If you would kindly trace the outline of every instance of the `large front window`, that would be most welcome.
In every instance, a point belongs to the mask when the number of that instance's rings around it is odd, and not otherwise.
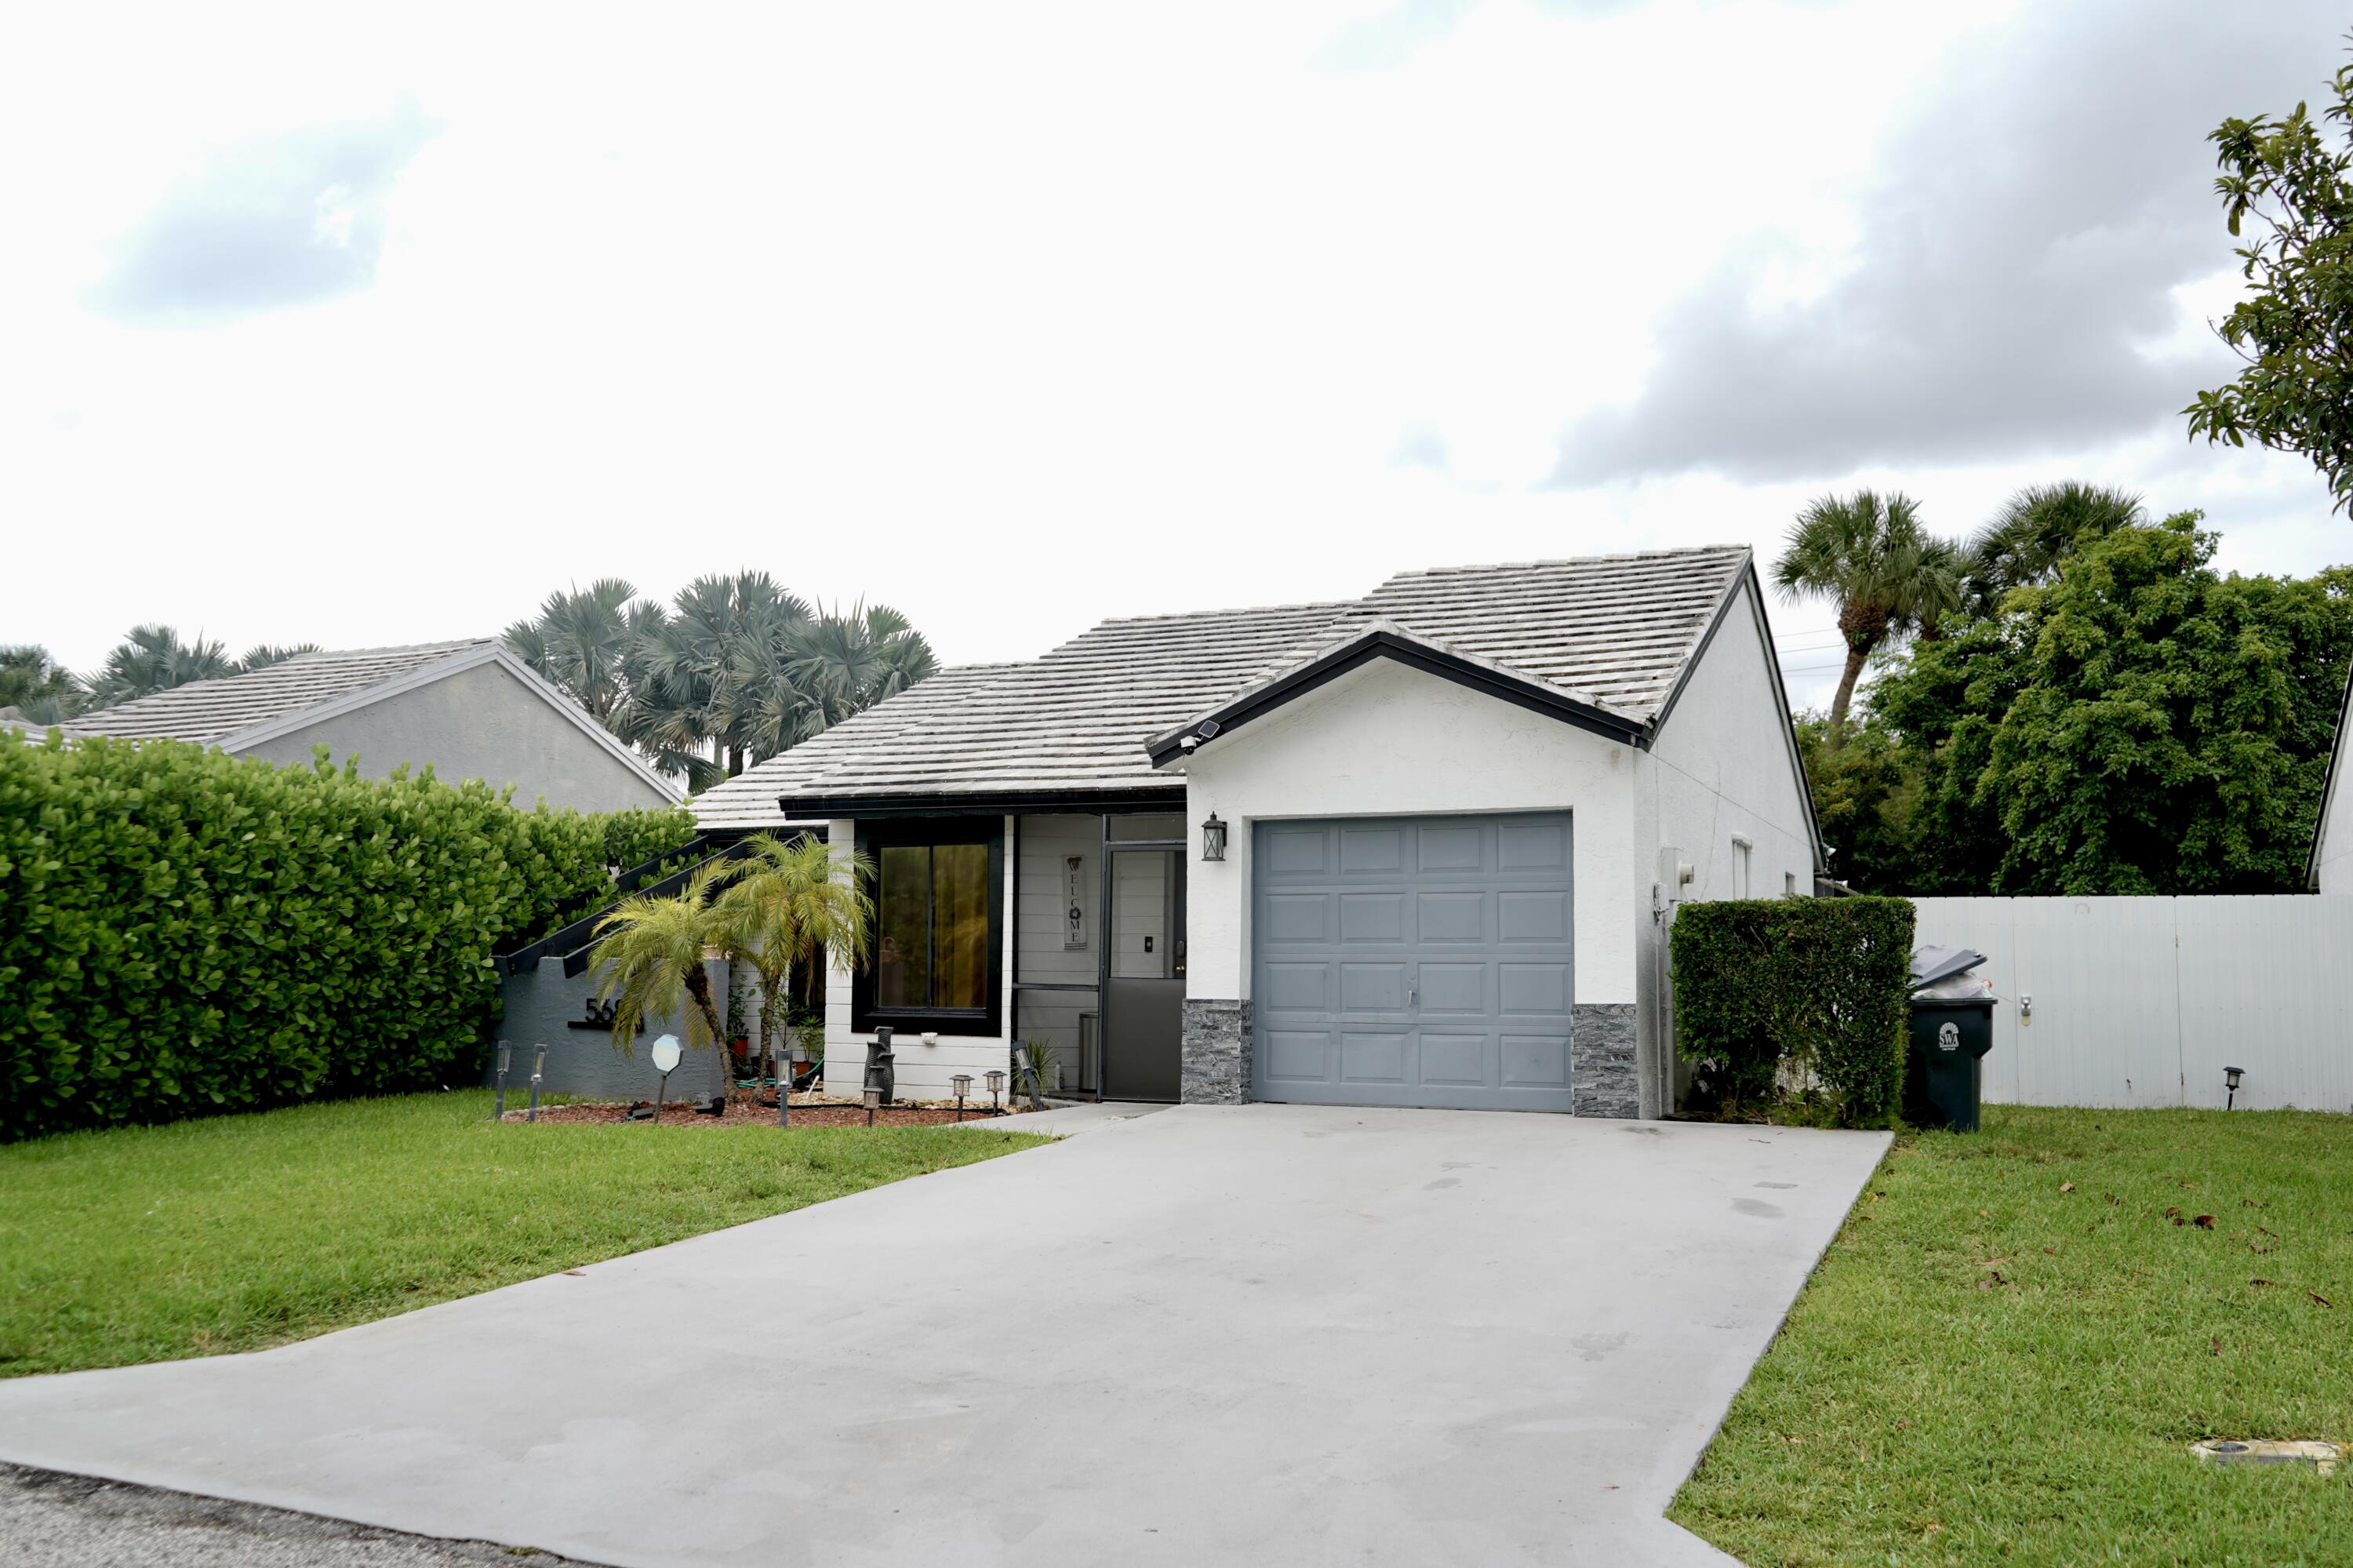
[[[981,1010],[987,1006],[989,945],[988,853],[984,843],[887,844],[879,853],[878,939],[875,976],[875,1004],[878,1009],[902,1011]]]

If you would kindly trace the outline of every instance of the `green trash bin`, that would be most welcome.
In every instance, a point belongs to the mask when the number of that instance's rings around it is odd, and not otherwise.
[[[1989,983],[1973,975],[1949,970],[1917,985],[1910,1000],[1910,1035],[1905,1099],[1905,1118],[1915,1126],[1973,1133],[1979,1128],[1981,1061],[1992,1046],[1991,1016],[1996,999]]]

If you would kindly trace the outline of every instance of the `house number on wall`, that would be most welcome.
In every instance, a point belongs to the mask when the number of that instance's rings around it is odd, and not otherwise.
[[[1083,906],[1082,899],[1083,858],[1076,855],[1065,857],[1065,950],[1083,949],[1088,946]]]

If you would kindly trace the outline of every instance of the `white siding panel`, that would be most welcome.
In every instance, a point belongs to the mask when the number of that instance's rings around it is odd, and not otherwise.
[[[1988,1102],[2114,1107],[2224,1105],[2226,1065],[2246,1070],[2239,1106],[2353,1110],[2353,993],[2347,986],[2348,959],[2353,959],[2353,897],[2282,895],[2264,897],[1918,898],[1918,943],[1971,947],[1989,956],[1982,969],[2000,997],[1983,1083]]]

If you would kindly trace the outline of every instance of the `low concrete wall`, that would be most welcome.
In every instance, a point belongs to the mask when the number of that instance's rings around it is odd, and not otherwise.
[[[586,1018],[586,1001],[596,993],[591,972],[567,980],[560,959],[548,959],[532,971],[508,977],[501,985],[502,1015],[493,1036],[513,1047],[508,1086],[510,1108],[527,1099],[534,1047],[544,1043],[548,1051],[542,1092],[605,1099],[652,1098],[660,1077],[647,1054],[653,1040],[669,1032],[689,1038],[678,1016],[650,1021],[633,1044],[630,1056],[616,1051],[607,1029],[572,1029],[569,1022]],[[718,1093],[724,1086],[720,1052],[692,1049],[670,1076],[666,1094],[672,1100]],[[715,997],[726,996],[728,966],[720,960],[706,964]],[[496,1064],[493,1050],[484,1082],[495,1082]]]

